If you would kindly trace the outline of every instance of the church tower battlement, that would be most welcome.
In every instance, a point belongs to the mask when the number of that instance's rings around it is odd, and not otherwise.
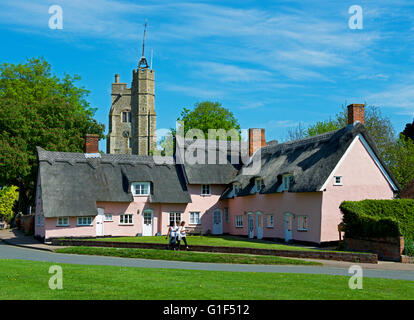
[[[137,69],[133,69],[131,88],[128,88],[126,83],[120,83],[118,74],[115,75],[115,81],[112,85],[111,98],[112,101],[109,116],[109,133],[107,139],[107,153],[116,154],[126,154],[149,155],[151,150],[155,150],[156,146],[156,124],[155,101],[155,72],[150,68],[144,55],[146,27],[145,24],[143,45],[142,52],[142,56],[139,61]]]

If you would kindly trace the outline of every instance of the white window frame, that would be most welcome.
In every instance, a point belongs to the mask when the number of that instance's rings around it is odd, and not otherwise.
[[[283,185],[282,190],[284,191],[288,191],[290,187],[290,182],[291,178],[293,181],[293,174],[286,174],[282,176],[282,183]]]
[[[104,222],[112,222],[113,220],[113,215],[110,213],[105,213]],[[110,215],[110,219],[108,218]]]
[[[44,216],[40,215],[37,215],[36,218],[36,226],[44,226]],[[5,222],[1,220],[2,218],[0,215],[0,223],[3,222]]]
[[[308,231],[309,225],[309,219],[307,215],[300,215],[297,220],[298,220],[297,230],[300,231]],[[306,220],[306,224],[305,222]]]
[[[233,189],[234,195],[238,195],[236,194],[239,193],[241,189],[241,184],[236,182],[237,183],[233,183]]]
[[[198,211],[193,211],[191,212],[190,213],[190,224],[197,225],[201,224],[201,213]],[[195,217],[195,216],[198,216],[196,220]]]
[[[69,217],[57,217],[57,221],[56,226],[70,226],[70,221]]]
[[[263,179],[261,178],[256,178],[255,181],[255,192],[259,192],[263,189],[264,185]]]
[[[238,215],[234,218],[236,219],[235,223],[236,221],[236,228],[243,228],[244,218],[243,220],[243,215]]]
[[[173,220],[176,225],[177,223],[178,222],[183,221],[181,220],[182,218],[182,212],[169,212],[169,224],[167,225],[170,225],[172,220],[171,217],[174,216]],[[179,217],[179,219],[176,218]]]
[[[342,176],[334,176],[334,185],[336,186],[340,186],[344,185],[342,183]],[[339,182],[337,182],[337,178],[339,178]]]
[[[273,228],[274,226],[274,215],[267,215],[267,227],[269,228]]]
[[[211,194],[211,185],[209,184],[202,184],[201,187],[201,195],[204,196],[210,196]],[[206,191],[205,188],[209,189],[208,190],[208,192],[204,192]]]
[[[229,221],[229,209],[230,208],[226,207],[224,209],[224,220],[227,224]]]
[[[93,221],[93,218],[90,216],[85,216],[83,217],[77,217],[77,226],[91,226]]]
[[[122,225],[132,225],[134,224],[133,219],[133,214],[121,214],[119,217],[119,224]]]
[[[135,182],[131,183],[131,192],[133,195],[134,196],[146,196],[150,195],[151,191],[151,186],[150,182]],[[142,193],[144,189],[143,186],[145,186],[147,190],[147,193]],[[135,192],[139,190],[140,194]],[[140,187],[137,189],[138,185]]]

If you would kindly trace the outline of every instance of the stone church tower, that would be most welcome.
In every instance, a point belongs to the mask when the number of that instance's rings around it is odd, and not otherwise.
[[[107,140],[107,153],[116,154],[126,154],[149,155],[151,150],[155,150],[156,146],[156,124],[155,101],[154,70],[150,69],[144,55],[145,35],[145,30],[144,32],[143,53],[136,70],[133,70],[133,74],[131,88],[127,88],[127,83],[119,83],[119,75],[115,74],[115,83],[112,83],[112,90],[111,95],[112,103],[109,115],[109,132]]]

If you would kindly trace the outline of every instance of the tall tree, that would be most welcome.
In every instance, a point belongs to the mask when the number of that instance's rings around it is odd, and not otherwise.
[[[405,128],[401,133],[405,138],[409,138],[413,140],[414,142],[414,119],[412,123],[407,123]]]
[[[395,141],[395,131],[389,118],[383,116],[380,109],[375,106],[367,106],[365,109],[365,127],[368,132],[375,142],[378,149],[382,157],[384,157],[387,150]],[[324,121],[320,121],[305,128],[301,123],[296,128],[288,130],[288,139],[291,140],[309,137],[331,131],[334,131],[346,126],[348,123],[348,114],[346,106],[344,105],[341,111],[336,115],[335,119],[332,119]]]
[[[194,109],[192,110],[184,108],[180,116],[177,120],[183,122],[184,126],[184,131],[185,135],[190,129],[198,129],[202,131],[207,138],[208,136],[208,129],[223,129],[227,131],[234,129],[238,132],[240,131],[240,126],[237,120],[231,111],[221,106],[221,104],[217,102],[204,101],[205,102],[196,103]]]
[[[34,189],[37,171],[36,145],[52,151],[64,151],[79,152],[83,151],[83,138],[86,133],[96,133],[103,137],[104,125],[97,122],[93,117],[96,110],[91,108],[86,98],[89,93],[85,88],[75,86],[75,81],[80,80],[79,76],[66,75],[61,79],[51,73],[51,66],[43,59],[29,59],[23,64],[11,64],[5,63],[0,66],[0,185],[8,185],[13,184],[19,187],[22,204],[33,204]]]
[[[401,134],[398,140],[388,148],[384,159],[393,174],[399,183],[402,191],[414,178],[414,140],[407,138]]]

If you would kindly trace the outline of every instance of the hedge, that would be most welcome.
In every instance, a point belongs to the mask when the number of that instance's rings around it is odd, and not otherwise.
[[[396,199],[394,200],[373,200],[351,201],[344,201],[340,206],[343,216],[344,230],[347,237],[384,237],[403,236],[407,239],[414,240],[414,199]]]

